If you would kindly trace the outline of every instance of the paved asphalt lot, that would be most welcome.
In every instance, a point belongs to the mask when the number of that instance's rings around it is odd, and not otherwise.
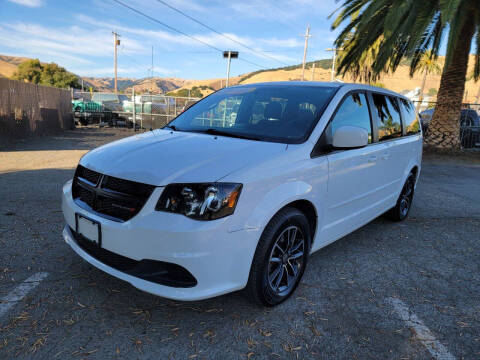
[[[26,141],[4,147],[0,154],[0,359],[21,358],[50,359],[80,358],[91,359],[123,358],[134,359],[266,359],[428,359],[434,357],[480,359],[480,161],[450,158],[428,157],[425,161],[410,218],[402,223],[393,223],[381,217],[312,256],[301,284],[290,300],[273,309],[260,308],[250,303],[241,292],[199,302],[187,303],[170,301],[144,293],[98,270],[81,260],[62,240],[63,217],[60,208],[61,185],[73,176],[74,167],[84,151],[128,134],[127,130],[82,129],[59,136]]]

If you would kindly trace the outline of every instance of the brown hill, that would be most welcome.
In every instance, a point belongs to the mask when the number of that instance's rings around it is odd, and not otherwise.
[[[27,58],[21,57],[17,57],[2,55],[0,55],[0,76],[6,77],[9,78],[13,75],[17,68],[19,64],[29,59]]]
[[[145,92],[162,93],[172,91],[184,85],[189,80],[174,78],[163,78],[141,79],[126,78],[122,77],[117,79],[117,84],[119,91],[124,91],[130,93],[132,86],[135,86],[137,92],[141,93]],[[107,92],[114,90],[114,79],[111,77],[103,77],[99,78],[91,77],[83,77],[84,90],[88,91],[90,87],[95,90]],[[4,77],[11,78],[15,71],[16,71],[19,64],[29,59],[29,58],[0,55],[0,77]]]
[[[226,79],[221,78],[198,80],[191,80],[176,78],[159,78],[159,77],[143,79],[123,78],[118,78],[118,87],[121,92],[130,93],[133,85],[137,93],[149,92],[154,93],[164,93],[173,91],[186,90],[194,88],[200,89],[203,97],[223,87]],[[262,70],[233,77],[229,80],[231,85],[273,81],[284,81],[299,80],[301,76],[301,65],[297,65],[284,68]],[[409,73],[409,67],[401,64],[395,73],[383,75],[378,82],[386,88],[399,92],[411,91],[421,86],[423,75],[419,73],[410,78]],[[308,63],[305,73],[305,80],[330,81],[331,75],[331,59],[315,61],[315,70],[312,74],[312,63]],[[467,78],[464,102],[475,102],[480,94],[480,83],[475,83],[472,78],[474,57],[471,55]],[[28,58],[0,55],[0,76],[11,77],[16,70],[17,66]],[[114,86],[113,78],[109,77],[98,78],[90,77],[83,77],[86,91],[90,87],[98,91],[112,91]],[[432,74],[427,77],[425,89],[426,94],[431,93],[431,100],[435,100],[435,95],[440,83],[441,74]],[[351,77],[347,76],[339,79],[346,82],[354,82]],[[442,66],[445,58],[440,57],[439,61]]]
[[[411,78],[409,74],[409,67],[405,65],[400,65],[394,74],[386,74],[381,77],[378,83],[388,89],[398,92],[404,92],[420,88],[424,74],[417,73]],[[300,80],[302,71],[300,66],[293,66],[286,69],[275,69],[253,73],[245,74],[239,83],[244,84],[251,83],[275,81],[283,81]],[[474,103],[480,95],[480,81],[475,83],[473,79],[473,72],[474,56],[471,54],[467,75],[464,102]],[[331,77],[331,69],[330,71],[331,60],[322,67],[317,66],[312,75],[312,67],[310,63],[305,72],[305,80],[309,81],[313,79],[316,81],[330,81]],[[441,73],[437,74],[432,74],[428,75],[425,87],[425,94],[434,93],[438,90],[440,83]],[[345,82],[354,82],[350,76],[347,76],[338,78]],[[443,67],[444,62],[444,57],[439,57],[439,64]],[[431,100],[435,101],[435,95],[431,95]],[[322,59],[320,62],[326,61]]]

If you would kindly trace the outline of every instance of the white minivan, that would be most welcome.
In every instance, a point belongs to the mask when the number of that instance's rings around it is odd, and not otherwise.
[[[64,240],[84,259],[94,266],[147,292],[176,300],[199,300],[245,288],[251,298],[266,306],[276,305],[289,297],[301,279],[311,254],[387,212],[393,220],[400,221],[408,216],[421,166],[422,148],[422,133],[415,107],[407,98],[387,90],[364,85],[310,82],[276,82],[229,87],[216,92],[193,105],[164,128],[132,136],[94,149],[81,158],[73,179],[64,185],[62,207],[66,223],[63,233]]]

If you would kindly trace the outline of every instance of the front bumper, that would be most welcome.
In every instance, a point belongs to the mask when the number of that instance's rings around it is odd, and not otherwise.
[[[212,221],[198,221],[176,214],[155,211],[154,207],[163,189],[157,187],[140,212],[133,218],[125,222],[116,222],[86,211],[74,202],[71,193],[71,181],[63,187],[62,210],[67,224],[63,231],[63,237],[73,250],[85,260],[101,270],[127,282],[143,291],[171,299],[193,301],[212,297],[241,289],[246,285],[253,257],[260,234],[258,229],[238,230],[241,226],[233,224],[235,215]],[[101,223],[102,248],[111,252],[136,261],[151,260],[179,265],[193,275],[197,284],[190,287],[176,287],[163,285],[134,276],[111,266],[88,253],[78,242],[70,229],[75,229],[75,216],[76,212]]]

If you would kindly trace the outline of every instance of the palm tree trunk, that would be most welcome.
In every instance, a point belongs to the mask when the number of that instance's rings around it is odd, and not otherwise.
[[[459,121],[465,86],[467,69],[472,38],[475,31],[473,17],[470,17],[465,23],[460,33],[453,51],[452,61],[443,69],[439,91],[437,97],[437,104],[431,121],[425,135],[425,143],[431,147],[440,150],[444,150],[459,149],[461,145],[460,138],[460,128]]]

